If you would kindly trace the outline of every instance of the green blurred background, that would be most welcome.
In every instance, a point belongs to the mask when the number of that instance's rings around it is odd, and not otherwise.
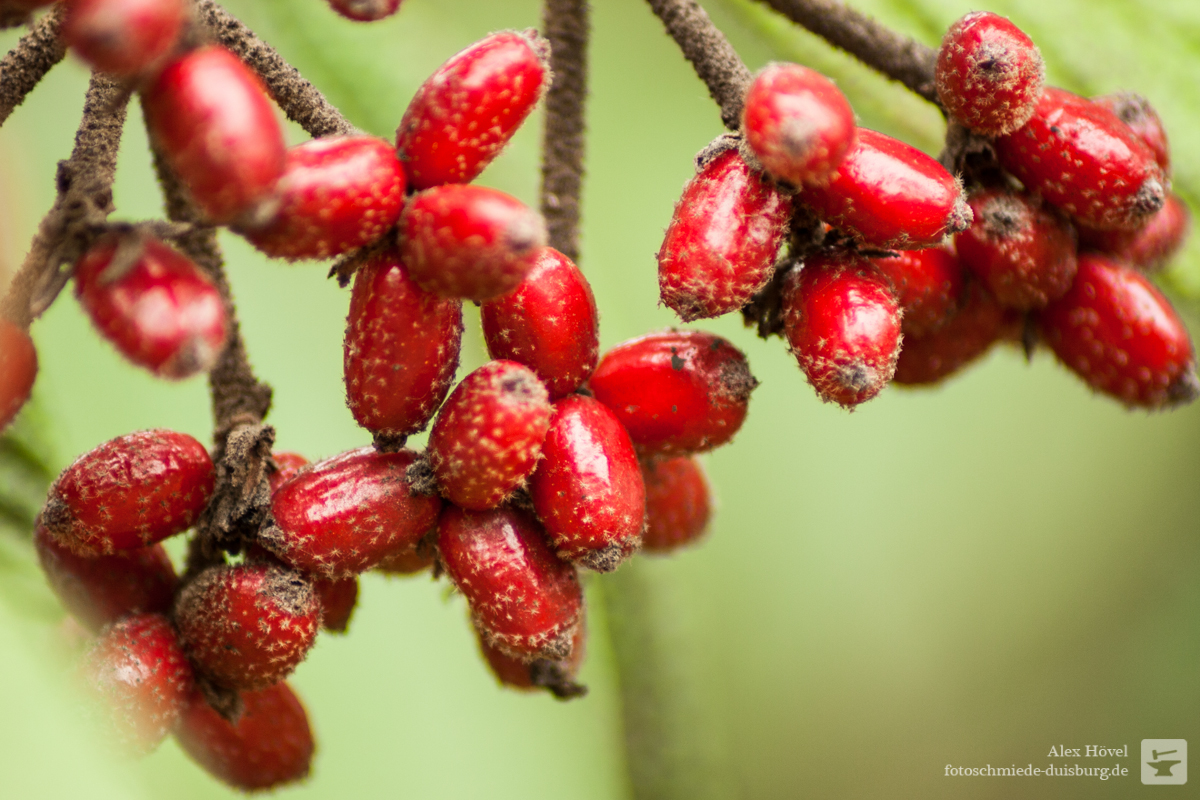
[[[298,798],[615,798],[631,796],[630,763],[642,786],[662,797],[845,798],[1129,797],[1187,792],[1140,785],[1137,762],[1141,738],[1187,738],[1200,750],[1200,407],[1164,414],[1131,413],[1090,392],[1049,358],[1002,350],[937,391],[889,391],[852,415],[819,402],[779,340],[758,341],[732,317],[703,324],[743,347],[762,384],[737,443],[706,458],[720,498],[719,514],[705,544],[670,559],[640,560],[609,579],[589,581],[591,640],[583,676],[591,695],[568,705],[498,689],[478,656],[462,600],[429,580],[365,577],[350,636],[324,636],[295,677],[320,741],[314,777],[291,794]],[[606,346],[675,321],[658,303],[654,255],[696,151],[721,131],[716,108],[642,1],[607,0],[595,4],[583,266],[596,291]],[[136,764],[114,757],[83,727],[70,693],[59,612],[22,543],[0,531],[0,796],[14,798],[219,798],[229,793],[189,762],[172,741]],[[539,24],[535,0],[407,0],[397,17],[367,27],[342,21],[319,0],[236,0],[229,7],[276,47],[362,129],[389,138],[416,86],[448,56],[492,30]],[[1154,102],[1173,137],[1177,189],[1194,203],[1200,183],[1200,4],[1011,0],[990,6],[1023,26],[1043,48],[1050,81],[1088,94],[1135,88]],[[273,264],[227,235],[230,274],[252,360],[277,392],[272,415],[280,446],[318,458],[368,443],[343,404],[340,345],[348,297],[317,264]],[[172,426],[208,441],[210,425],[204,381],[165,384],[122,362],[91,330],[73,299],[65,295],[33,328],[41,359],[35,408],[20,424],[57,470],[101,441],[137,429]],[[71,60],[56,69],[0,131],[0,261],[16,265],[53,193],[54,163],[68,155],[86,83],[84,70]],[[800,60],[836,77],[866,124],[936,152],[942,126],[937,112],[748,0],[709,0],[708,7],[753,70],[772,59]],[[1126,778],[946,778],[944,766],[1045,765],[1054,745],[1129,745]],[[117,219],[161,215],[137,112],[128,126],[116,184]],[[931,44],[970,5],[950,0],[862,0],[854,5]],[[481,180],[535,203],[540,121],[534,118]],[[1194,244],[1167,281],[1187,314],[1200,284],[1200,252]],[[461,375],[486,358],[471,308]],[[626,753],[623,718],[636,726],[636,750]]]

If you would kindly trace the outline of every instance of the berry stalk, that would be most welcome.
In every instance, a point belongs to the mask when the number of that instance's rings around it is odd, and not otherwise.
[[[547,223],[549,244],[575,262],[579,259],[578,231],[585,152],[585,107],[587,87],[587,52],[590,29],[588,0],[546,0],[543,11],[544,35],[551,45],[550,65],[554,78],[546,97],[540,209]]]
[[[34,25],[31,29],[0,62],[0,126],[4,123],[14,110],[50,70],[65,57],[66,49],[59,36],[63,15],[63,6],[54,7]]]

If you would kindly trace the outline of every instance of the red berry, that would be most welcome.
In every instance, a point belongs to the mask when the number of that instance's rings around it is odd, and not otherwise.
[[[329,0],[329,4],[338,14],[351,20],[365,22],[377,21],[395,14],[402,0]]]
[[[549,425],[552,411],[546,390],[531,369],[513,361],[491,361],[468,375],[453,392],[440,411],[431,430],[427,452],[443,496],[459,507],[474,510],[483,510],[498,505],[523,483],[536,466]]]
[[[983,355],[999,340],[1012,334],[1020,324],[1020,315],[1005,309],[977,283],[971,283],[963,306],[941,329],[918,336],[905,336],[892,383],[907,385],[927,385],[937,383]]]
[[[647,552],[666,553],[694,542],[705,533],[713,510],[712,489],[703,469],[696,457],[682,457],[649,460],[642,463],[642,473],[645,484],[647,524],[643,539],[643,547]]]
[[[1028,36],[1008,19],[990,12],[972,12],[956,21],[944,36],[935,66],[935,79],[939,97],[948,112],[969,129],[986,136],[997,136],[1010,133],[1025,124],[1033,113],[1043,88],[1044,64],[1040,52]]]
[[[271,564],[247,562],[237,566],[219,566],[208,568],[183,587],[176,603],[174,616],[182,643],[197,671],[218,685],[238,690],[262,689],[283,679],[303,660],[315,639],[320,621],[321,606],[311,583],[298,572]]]
[[[859,129],[857,141],[827,185],[804,188],[797,197],[812,208],[822,220],[837,227],[843,227],[870,246],[896,249],[914,249],[938,244],[948,235],[963,230],[972,219],[958,180],[933,159],[903,142],[867,129]]]
[[[51,490],[41,520],[56,542],[85,557],[148,546],[189,528],[194,524],[207,504],[214,487],[214,467],[204,446],[188,434],[165,430],[147,430],[118,437],[79,457],[60,475]]]
[[[0,316],[0,432],[8,426],[29,399],[38,369],[36,350],[32,340],[26,331]]]
[[[1149,274],[1160,271],[1181,249],[1189,234],[1191,226],[1191,216],[1187,207],[1178,195],[1169,192],[1163,207],[1141,227],[1132,231],[1095,231],[1084,228],[1079,229],[1081,248],[1099,251]]]
[[[234,788],[249,792],[274,788],[303,779],[309,772],[315,747],[305,708],[286,682],[280,682],[263,690],[242,693],[244,709],[235,726],[213,711],[198,691],[191,696],[175,732],[177,740],[190,757],[211,774]]]
[[[348,136],[316,139],[287,150],[285,170],[277,186],[278,209],[268,223],[242,231],[246,238],[267,255],[290,259],[324,259],[374,242],[382,238],[397,222],[404,202],[405,177],[403,168],[390,144],[381,139],[367,136]]]
[[[771,63],[758,72],[745,96],[741,126],[747,143],[766,172],[776,179],[796,185],[825,183],[839,166],[856,138],[856,126],[853,110],[845,97],[830,79],[812,69],[792,63]]]
[[[961,302],[965,285],[964,270],[959,260],[951,250],[945,247],[934,247],[920,250],[899,251],[894,257],[881,257],[870,259],[876,268],[890,280],[902,310],[902,330],[905,335],[923,335],[944,325],[957,310]]]
[[[86,654],[81,668],[84,678],[105,706],[106,726],[122,746],[139,753],[149,752],[157,746],[177,722],[193,689],[192,671],[171,625],[163,615],[155,613],[128,617],[107,628],[95,641]]]
[[[268,475],[269,486],[272,494],[310,463],[304,456],[294,452],[278,452],[272,454],[275,470]]]
[[[419,546],[415,545],[386,558],[375,567],[375,571],[389,575],[404,576],[420,573],[432,567],[436,559],[431,547],[428,551]]]
[[[61,31],[62,40],[96,70],[120,76],[135,76],[156,65],[173,49],[188,16],[187,4],[181,0],[67,0],[65,17]]]
[[[1036,309],[1061,296],[1070,288],[1076,269],[1076,236],[1069,223],[1051,210],[1043,206],[1035,196],[1014,193],[1006,189],[989,189],[977,192],[969,199],[975,217],[971,226],[956,237],[955,244],[961,262],[975,274],[1001,305],[1020,310]]]
[[[759,383],[750,372],[745,356],[726,339],[699,330],[671,330],[639,337],[615,346],[602,359],[589,384],[595,397],[615,413],[641,455],[682,454],[707,451],[730,441],[740,428],[747,414],[750,395]]]
[[[534,507],[559,557],[598,572],[610,572],[640,547],[646,512],[645,489],[633,444],[617,416],[599,401],[582,395],[572,395],[555,402],[554,415],[542,449],[542,459],[528,486]]]
[[[531,29],[525,32],[506,31],[494,33],[452,57],[422,85],[407,108],[397,131],[397,148],[415,188],[419,190],[450,183],[466,183],[476,178],[502,149],[536,105],[549,83],[548,59],[549,45]]]
[[[1164,174],[1169,176],[1171,170],[1169,145],[1165,129],[1159,116],[1148,100],[1139,94],[1128,92],[1121,92],[1093,98],[1095,102],[1112,110],[1151,150]]]
[[[346,633],[358,599],[359,585],[357,576],[343,579],[316,578],[311,582],[318,597],[322,611],[322,629],[335,633]]]
[[[1185,326],[1167,300],[1143,275],[1096,254],[1080,254],[1078,275],[1069,293],[1040,312],[1042,336],[1061,361],[1094,389],[1107,394],[1132,407],[1161,408],[1191,402],[1200,391],[1196,376],[1192,344]]]
[[[792,210],[792,200],[778,191],[762,173],[751,170],[735,149],[729,149],[704,164],[685,188],[658,254],[660,295],[664,304],[676,311],[683,321],[719,316],[742,307],[771,279],[778,250],[786,235]]]
[[[143,91],[144,112],[149,130],[169,163],[205,214],[215,223],[260,220],[268,208],[277,181],[285,168],[285,145],[282,130],[261,81],[233,54],[220,46],[206,46],[184,54],[169,63]]]
[[[888,280],[864,258],[850,253],[807,258],[802,269],[787,276],[783,290],[784,332],[792,352],[809,381],[822,400],[852,408],[876,396],[892,377],[899,352],[901,329],[900,307]]]
[[[530,514],[507,506],[476,513],[448,505],[438,524],[437,547],[441,562],[453,583],[468,601],[476,627],[492,645],[517,658],[529,661],[539,658],[558,660],[569,658],[572,639],[581,617],[582,593],[574,566],[558,559],[548,545],[543,530]]]
[[[227,332],[226,308],[220,293],[194,262],[156,239],[133,233],[123,236],[110,234],[93,245],[78,261],[74,271],[76,295],[98,330],[129,360],[163,378],[181,379],[212,369],[225,345]]]
[[[426,190],[411,198],[401,217],[401,256],[412,277],[422,288],[443,296],[483,301],[504,295],[517,287],[534,264],[546,242],[546,227],[541,215],[511,196],[490,188],[470,185],[445,185]]]
[[[415,285],[395,250],[388,250],[369,259],[357,272],[351,299],[344,345],[344,372],[348,405],[357,422],[371,432],[395,438],[409,435],[423,429],[448,393],[458,365],[463,327],[461,301],[437,297]]]
[[[558,661],[539,659],[529,662],[508,655],[501,650],[489,644],[483,634],[476,631],[479,647],[491,671],[501,685],[522,691],[548,690],[559,699],[568,699],[586,694],[586,688],[573,682],[585,656],[586,634],[585,622],[582,615],[571,645],[571,652],[567,659]]]
[[[177,581],[174,569],[162,545],[124,551],[110,556],[82,557],[59,545],[42,524],[35,527],[34,542],[40,564],[52,589],[67,610],[92,632],[129,614],[142,613],[165,613],[170,610]]]
[[[404,472],[417,458],[411,450],[386,453],[367,447],[347,452],[317,463],[282,486],[272,497],[273,524],[259,533],[260,543],[282,560],[303,571],[325,578],[348,577],[366,570],[393,555],[414,545],[435,526],[441,502],[436,496],[414,495]]]
[[[995,149],[1001,164],[1021,180],[1027,190],[1037,193],[1084,225],[1098,229],[1135,228],[1160,209],[1165,199],[1164,176],[1149,148],[1109,108],[1061,89],[1047,86],[1031,119],[1020,129],[995,141]]]
[[[493,358],[515,361],[531,368],[545,385],[552,400],[570,393],[585,382],[595,368],[599,354],[599,325],[597,308],[590,285],[577,266],[563,254],[547,246],[539,251],[533,266],[515,290],[501,297],[483,303],[481,307],[482,325],[489,355]]]

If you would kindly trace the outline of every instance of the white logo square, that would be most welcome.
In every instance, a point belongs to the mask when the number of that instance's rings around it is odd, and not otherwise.
[[[1142,739],[1141,744],[1141,783],[1149,785],[1181,785],[1187,783],[1187,742],[1183,739]]]

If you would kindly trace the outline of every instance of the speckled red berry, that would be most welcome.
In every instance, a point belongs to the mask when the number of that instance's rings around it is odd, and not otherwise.
[[[75,264],[75,294],[98,330],[129,360],[163,378],[180,379],[211,369],[224,347],[227,334],[227,310],[218,290],[193,261],[156,239],[135,233],[106,236],[91,247]]]
[[[1182,248],[1191,230],[1191,215],[1186,205],[1178,195],[1169,193],[1163,207],[1140,228],[1130,231],[1095,231],[1080,227],[1080,248],[1101,252],[1149,274],[1161,271]]]
[[[60,475],[51,490],[41,520],[58,543],[81,555],[98,555],[147,546],[187,529],[198,519],[213,492],[214,466],[202,443],[187,434],[165,430],[149,430],[118,437],[79,457]]]
[[[136,76],[161,62],[174,47],[188,15],[187,4],[182,0],[67,0],[64,4],[66,12],[61,31],[62,40],[96,70],[120,76]]]
[[[942,328],[920,336],[905,336],[892,381],[896,384],[915,386],[936,384],[981,357],[998,341],[1018,332],[1021,325],[1021,315],[1017,312],[1005,309],[984,289],[975,281],[968,286],[967,297],[962,307]]]
[[[351,299],[344,345],[344,375],[348,405],[357,422],[369,431],[391,437],[407,436],[424,428],[448,393],[458,366],[463,327],[461,301],[436,296],[416,286],[395,250],[387,250],[367,260],[357,271]]]
[[[752,170],[733,147],[705,162],[684,189],[658,255],[660,299],[685,321],[719,316],[742,307],[771,279],[777,253],[787,232],[792,209],[791,199],[777,190],[762,173]]]
[[[494,33],[452,57],[421,86],[405,112],[397,132],[397,148],[415,188],[422,189],[449,183],[466,183],[474,179],[504,147],[540,99],[549,82],[548,45],[533,29],[524,32],[506,31]]]
[[[1161,408],[1192,402],[1200,392],[1196,376],[1193,348],[1186,327],[1161,293],[1141,274],[1097,254],[1080,254],[1078,275],[1069,293],[1040,312],[1039,320],[1043,338],[1063,363],[1081,377],[1092,389],[1110,395],[1130,407]]]
[[[486,187],[470,185],[445,185],[426,190],[412,197],[401,216],[401,256],[415,282],[423,288],[442,296],[482,301],[498,297],[515,289],[535,263],[540,250],[546,243],[546,227],[541,215],[507,194]]]
[[[36,348],[27,331],[0,316],[0,431],[4,430],[14,419],[29,398],[36,378],[38,368]]]
[[[962,230],[971,222],[971,215],[958,180],[932,158],[901,141],[867,129],[859,129],[857,141],[827,185],[807,187],[796,196],[811,207],[822,220],[836,227],[844,228],[868,245],[896,249],[914,249],[938,244],[948,235]]]
[[[894,257],[880,257],[871,259],[876,268],[890,280],[902,310],[902,330],[905,335],[922,335],[943,326],[957,310],[962,300],[965,283],[964,270],[958,258],[949,247],[934,247],[918,250],[899,251]]]
[[[1152,151],[1158,164],[1166,175],[1170,175],[1171,168],[1169,143],[1166,132],[1160,117],[1146,98],[1138,94],[1130,92],[1119,92],[1113,94],[1092,98],[1095,102],[1112,110]]]
[[[695,457],[679,457],[647,460],[641,465],[646,492],[646,509],[647,523],[643,538],[643,550],[652,553],[667,553],[697,541],[706,532],[714,506],[711,487],[703,468]]]
[[[476,632],[480,650],[490,670],[502,686],[526,692],[546,690],[561,700],[584,696],[587,692],[586,687],[577,684],[574,680],[585,656],[586,644],[586,627],[582,615],[571,645],[570,655],[564,660],[535,659],[532,663],[512,657],[490,644],[482,633]]]
[[[327,631],[338,633],[346,633],[357,602],[359,590],[359,582],[357,577],[337,579],[315,578],[312,582],[313,588],[317,595],[322,609],[322,628]]]
[[[410,449],[385,454],[367,446],[318,462],[282,486],[273,496],[271,508],[274,524],[259,532],[260,543],[283,561],[306,572],[323,577],[346,577],[365,571],[390,556],[413,546],[435,526],[441,502],[436,496],[413,495],[405,472],[417,457]]]
[[[368,22],[377,21],[388,17],[396,13],[402,0],[328,0],[332,9],[342,16],[348,19],[361,22]]]
[[[309,462],[302,454],[286,451],[272,453],[272,459],[275,469],[268,474],[269,487],[272,493],[302,470]]]
[[[570,393],[585,382],[595,368],[599,355],[599,323],[596,303],[589,283],[576,265],[558,250],[547,247],[539,250],[533,266],[515,290],[499,298],[485,302],[481,307],[481,321],[489,355],[493,358],[515,361],[530,367],[544,384],[552,400]]]
[[[901,316],[898,302],[888,280],[866,259],[852,254],[838,254],[807,259],[801,269],[790,274],[783,286],[784,332],[792,352],[809,381],[822,400],[852,408],[875,397],[892,377],[899,352],[901,332]]]
[[[997,136],[1010,133],[1025,124],[1033,113],[1043,88],[1045,68],[1041,54],[1029,37],[1008,19],[990,12],[972,12],[956,21],[945,34],[939,51],[935,68],[935,80],[939,98],[948,112],[969,129],[986,136]]]

